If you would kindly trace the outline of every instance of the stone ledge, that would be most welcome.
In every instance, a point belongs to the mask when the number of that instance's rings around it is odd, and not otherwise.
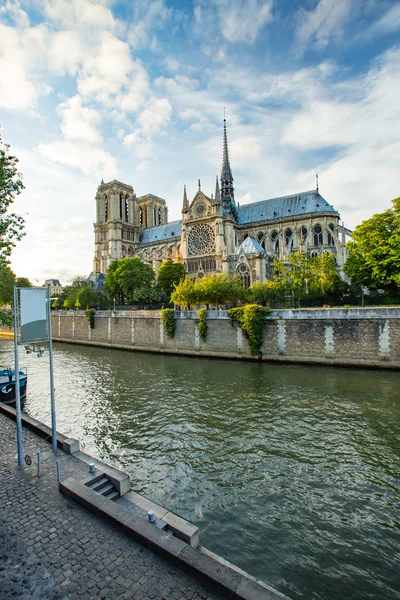
[[[258,581],[241,571],[237,570],[190,546],[181,540],[156,527],[148,522],[139,519],[137,515],[132,515],[128,509],[115,503],[103,497],[76,480],[70,478],[61,482],[60,491],[86,508],[92,513],[108,522],[164,558],[175,566],[185,571],[200,582],[205,584],[212,590],[231,600],[288,600],[288,598]]]

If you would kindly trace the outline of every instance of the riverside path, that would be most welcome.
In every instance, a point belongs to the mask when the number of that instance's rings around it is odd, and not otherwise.
[[[144,547],[62,495],[58,489],[55,468],[55,460],[49,443],[24,428],[24,453],[34,457],[40,451],[42,468],[41,477],[37,478],[36,467],[32,466],[17,470],[15,422],[0,413],[0,521],[7,523],[7,527],[19,542],[17,564],[11,564],[12,569],[23,569],[24,564],[35,565],[35,569],[51,575],[47,584],[48,595],[35,595],[29,591],[30,581],[34,576],[29,569],[20,582],[11,573],[11,587],[20,584],[22,588],[17,595],[22,598],[63,598],[88,600],[92,598],[150,600],[218,600],[218,596]],[[68,453],[60,452],[59,457],[62,477],[83,476],[88,469]],[[3,593],[8,585],[5,562],[10,563],[11,557],[6,555],[3,536],[3,546],[0,551],[0,581]],[[25,557],[21,559],[21,544],[25,550]],[[49,583],[55,583],[56,594]]]

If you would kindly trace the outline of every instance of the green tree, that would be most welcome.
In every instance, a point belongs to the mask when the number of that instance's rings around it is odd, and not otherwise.
[[[171,295],[171,302],[176,305],[182,306],[186,310],[190,310],[190,308],[198,303],[197,293],[196,290],[195,285],[187,275],[175,288]]]
[[[102,302],[102,295],[100,291],[89,287],[82,287],[78,290],[77,297],[74,305],[78,308],[77,304],[78,302],[80,307],[89,308],[98,308]]]
[[[279,282],[279,286],[283,295],[293,297],[295,304],[299,302],[300,299],[306,295],[309,289],[309,283],[312,277],[312,259],[305,253],[294,252],[284,261],[280,259],[275,259],[274,263],[275,273],[274,280]]]
[[[20,194],[24,188],[21,177],[17,167],[19,160],[10,154],[10,146],[3,143],[2,138],[0,133],[0,265],[7,263],[16,242],[22,238],[24,234],[24,219],[16,214],[9,212],[10,205],[14,202],[16,196]]]
[[[284,282],[278,280],[267,280],[263,283],[255,282],[251,289],[251,295],[254,302],[263,306],[275,306],[284,302],[286,294]]]
[[[11,269],[7,264],[2,264],[4,265],[0,265],[0,306],[8,305],[8,304],[12,305],[14,296],[15,275]]]
[[[28,278],[24,277],[17,277],[15,283],[15,284],[17,287],[26,288],[28,287],[29,288],[33,287],[31,283]]]
[[[132,303],[139,304],[161,304],[168,301],[164,291],[157,287],[146,287],[142,288],[139,288],[133,293],[132,298]]]
[[[400,284],[400,196],[392,201],[393,207],[382,212],[374,215],[369,219],[364,221],[353,230],[352,241],[347,243],[348,257],[344,266],[344,271],[354,285],[376,288],[397,288]]]
[[[129,304],[133,303],[133,298],[134,294],[138,289],[145,288],[153,288],[155,281],[155,273],[151,267],[135,257],[136,258],[124,258],[113,262],[108,269],[106,275],[105,288],[110,299],[115,299],[119,302],[123,302]]]
[[[215,304],[217,307],[221,304],[228,302],[236,304],[245,298],[246,292],[239,277],[233,276],[229,276],[225,274],[212,274],[198,279],[195,284],[195,289],[198,301],[200,303],[205,303],[208,311],[210,304]]]
[[[184,279],[186,274],[184,265],[181,263],[175,263],[171,260],[166,260],[168,261],[163,262],[159,268],[158,273],[157,283],[159,287],[164,291],[166,296],[169,300],[175,286],[181,282]]]

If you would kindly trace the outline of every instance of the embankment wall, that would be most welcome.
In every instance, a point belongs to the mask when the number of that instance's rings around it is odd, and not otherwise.
[[[90,328],[84,311],[53,311],[52,316],[53,341],[110,347],[131,350],[222,358],[321,364],[400,369],[400,308],[359,308],[354,309],[278,310],[273,313],[264,331],[264,340],[259,359],[251,357],[247,340],[238,326],[233,324],[225,311],[209,311],[207,319],[208,330],[206,343],[199,338],[197,311],[176,312],[176,332],[174,338],[168,337],[161,319],[161,311],[96,311],[94,330]]]

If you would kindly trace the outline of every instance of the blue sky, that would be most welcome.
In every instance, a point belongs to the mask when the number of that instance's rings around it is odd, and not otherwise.
[[[133,186],[137,195],[152,193],[167,199],[170,221],[180,217],[184,183],[190,198],[195,194],[199,177],[205,194],[211,194],[221,167],[223,107],[226,111],[231,162],[237,199],[241,204],[315,188],[315,172],[319,172],[320,192],[339,212],[349,228],[390,206],[390,200],[399,195],[400,135],[400,2],[391,0],[0,0],[0,120],[3,138],[19,158],[26,188],[14,206],[26,219],[26,236],[13,253],[12,267],[17,274],[42,283],[45,278],[56,277],[65,283],[78,274],[88,274],[92,269],[96,188],[101,180],[117,179]]]

